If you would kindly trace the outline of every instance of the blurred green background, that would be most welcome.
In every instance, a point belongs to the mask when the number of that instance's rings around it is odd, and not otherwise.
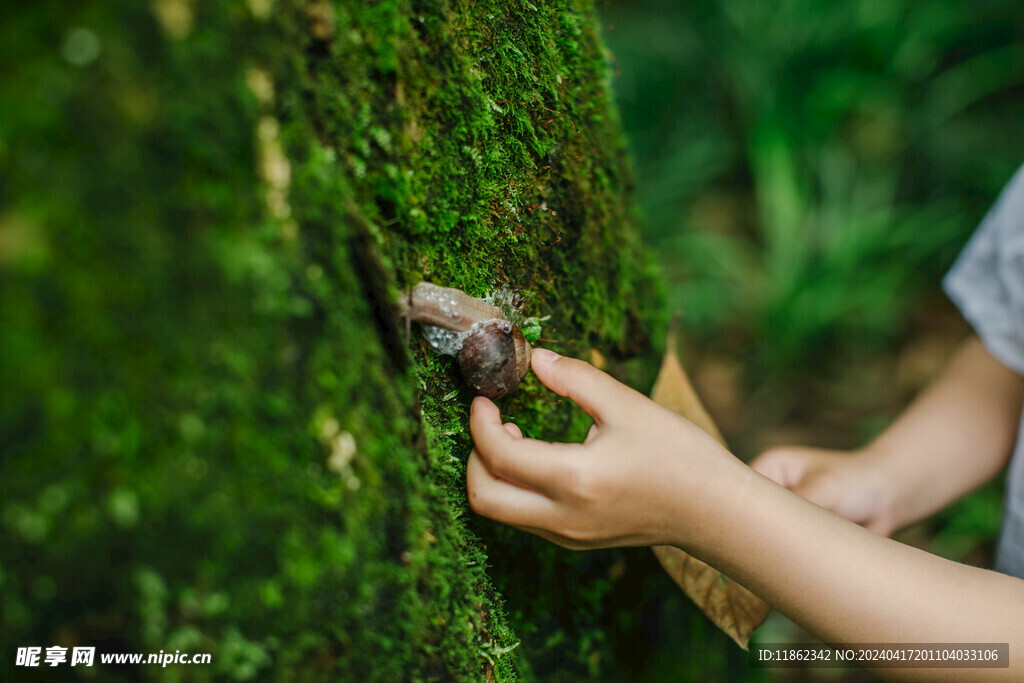
[[[769,445],[795,442],[842,448],[857,447],[881,430],[942,365],[969,329],[940,290],[940,279],[1024,155],[1024,11],[1019,3],[1007,0],[862,0],[835,4],[808,0],[692,2],[643,0],[603,3],[602,14],[615,91],[634,156],[638,196],[648,245],[667,278],[669,304],[681,313],[690,371],[710,410],[741,457],[750,458]],[[1003,482],[997,481],[935,518],[902,533],[900,538],[956,560],[988,565],[1000,516]],[[779,619],[762,628],[761,641],[800,636]]]

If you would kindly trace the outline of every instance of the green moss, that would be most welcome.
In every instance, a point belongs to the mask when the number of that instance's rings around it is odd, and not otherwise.
[[[212,668],[161,671],[172,678],[260,677],[478,680],[488,672],[498,679],[558,671],[595,674],[615,664],[602,624],[615,553],[571,554],[474,517],[465,504],[463,472],[470,445],[465,413],[470,397],[447,359],[429,355],[416,332],[408,348],[389,306],[399,290],[423,278],[478,294],[504,284],[528,297],[524,315],[548,316],[543,333],[554,348],[576,356],[598,347],[634,383],[648,380],[625,361],[649,356],[647,325],[657,307],[629,214],[630,175],[607,87],[605,59],[589,2],[568,8],[544,3],[278,3],[269,18],[254,18],[246,4],[181,3],[195,13],[189,26],[158,21],[147,7],[88,6],[69,13],[43,3],[3,26],[3,39],[24,66],[0,82],[0,286],[4,291],[0,342],[6,391],[0,417],[3,451],[3,645],[97,644],[111,652],[184,650],[215,653]],[[588,423],[581,411],[555,399],[532,377],[502,407],[530,434],[556,439],[582,438]],[[53,52],[76,26],[99,39],[99,57],[79,66]]]

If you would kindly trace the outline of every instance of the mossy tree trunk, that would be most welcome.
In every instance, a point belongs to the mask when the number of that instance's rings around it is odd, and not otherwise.
[[[2,290],[2,559],[0,563],[4,679],[19,645],[96,645],[98,652],[212,652],[211,667],[167,668],[160,675],[187,678],[266,676],[471,679],[555,670],[596,672],[613,664],[599,608],[622,564],[619,554],[573,554],[475,518],[465,504],[463,471],[470,444],[466,421],[469,398],[449,359],[428,354],[417,331],[408,343],[391,307],[400,289],[424,279],[479,295],[502,285],[526,297],[525,315],[549,316],[543,333],[560,352],[583,356],[597,348],[616,374],[638,384],[650,381],[649,323],[657,308],[629,209],[629,180],[594,10],[588,2],[204,2],[157,0],[145,3],[35,3],[2,20],[2,43],[15,58],[0,81],[0,286]],[[581,439],[587,418],[531,378],[501,407],[532,435],[553,439]],[[109,666],[102,676],[154,674]]]

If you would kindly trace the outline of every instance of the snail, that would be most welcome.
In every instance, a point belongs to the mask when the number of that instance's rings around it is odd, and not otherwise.
[[[480,395],[495,399],[505,397],[513,392],[530,368],[531,347],[519,327],[510,322],[499,308],[483,300],[468,295],[459,289],[442,287],[426,282],[420,282],[405,293],[399,301],[399,314],[407,323],[416,322],[422,324],[424,336],[433,348],[440,353],[456,356],[464,380]]]

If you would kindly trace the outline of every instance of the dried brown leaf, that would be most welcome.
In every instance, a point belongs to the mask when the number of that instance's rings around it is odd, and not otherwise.
[[[768,604],[741,585],[712,567],[677,548],[669,546],[658,546],[653,548],[655,555],[668,574],[712,621],[746,651],[751,634],[767,617],[772,609]],[[686,418],[725,445],[724,438],[700,401],[676,353],[675,332],[671,331],[667,340],[666,351],[651,397],[656,403]]]

